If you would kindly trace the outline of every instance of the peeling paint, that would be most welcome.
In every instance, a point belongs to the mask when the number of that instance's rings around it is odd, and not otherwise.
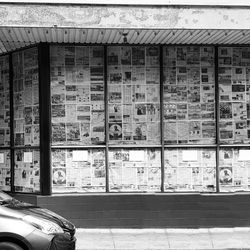
[[[223,15],[223,19],[226,20],[228,20],[229,16],[228,18],[228,15]]]
[[[203,14],[204,14],[204,11],[200,10],[194,10],[193,9],[192,14],[200,14],[198,15]]]
[[[132,14],[137,20],[142,21],[146,21],[148,19],[148,15],[147,14],[143,9],[138,9],[140,10],[132,10]]]
[[[123,13],[122,12],[119,18],[119,19],[122,24],[122,25],[126,24],[130,25],[131,23],[132,22],[128,20],[126,16],[126,12]]]
[[[168,6],[155,7],[145,6],[141,7],[137,6],[104,6],[82,5],[62,5],[57,7],[49,5],[18,5],[4,4],[0,5],[0,25],[5,26],[44,27],[51,27],[55,25],[58,27],[95,28],[132,28],[171,29],[233,29],[250,29],[249,9],[239,8],[229,8],[219,9],[215,7],[213,8],[172,7]]]
[[[169,10],[167,14],[163,9],[160,14],[157,14],[153,15],[153,20],[156,22],[164,23],[169,27],[175,27],[177,24],[180,17],[180,10],[178,9],[171,9],[173,10]]]
[[[7,12],[5,7],[0,7],[0,20],[5,20],[3,19],[7,18],[8,13]]]

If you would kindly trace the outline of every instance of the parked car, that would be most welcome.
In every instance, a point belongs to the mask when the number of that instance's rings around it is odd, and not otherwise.
[[[55,213],[47,209],[37,207],[28,203],[21,202],[15,199],[4,192],[0,191],[0,249],[3,250],[75,250],[75,242],[76,240],[74,236],[75,232],[75,226],[69,221]]]

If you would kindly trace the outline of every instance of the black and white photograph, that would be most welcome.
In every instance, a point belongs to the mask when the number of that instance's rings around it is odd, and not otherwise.
[[[122,1],[106,0],[1,0],[0,6],[0,250],[206,250],[235,250],[250,249],[250,221],[249,217],[250,201],[250,2],[246,0],[154,0],[126,0]]]

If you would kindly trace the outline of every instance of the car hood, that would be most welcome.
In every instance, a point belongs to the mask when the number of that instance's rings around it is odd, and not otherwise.
[[[66,232],[70,233],[72,237],[75,233],[75,226],[70,222],[66,219],[59,215],[47,209],[38,207],[31,204],[18,201],[14,199],[5,202],[4,207],[17,211],[25,215],[30,215],[47,220],[51,221],[57,224]]]

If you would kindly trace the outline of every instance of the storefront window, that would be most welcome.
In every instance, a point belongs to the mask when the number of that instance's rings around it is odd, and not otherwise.
[[[39,146],[40,142],[39,133],[39,90],[38,67],[38,52],[37,48],[30,49],[19,52],[13,54],[13,87],[14,123],[14,136],[15,146]]]
[[[15,164],[14,173],[14,190],[18,192],[40,192],[40,153],[39,149],[40,141],[40,130],[39,99],[39,87],[38,64],[38,48],[31,48],[19,52],[13,53],[13,96],[14,130],[14,146],[20,148],[15,150],[14,157]],[[37,146],[37,150],[33,148]]]
[[[105,144],[105,139],[104,84],[104,48],[101,46],[51,46],[50,52],[51,72],[51,103],[52,125],[52,133],[51,137],[53,149],[52,154],[52,186],[53,192],[77,192],[92,191],[101,192],[106,190],[106,179],[104,150],[97,150],[76,148],[76,150],[72,150],[66,147],[75,146],[82,147]],[[57,145],[63,145],[66,149],[56,149]]]
[[[10,191],[11,183],[11,169],[10,154],[10,150],[0,150],[0,189],[6,191]]]
[[[215,71],[215,46],[163,46],[161,51],[159,46],[53,46],[50,51],[51,91],[51,109],[52,131],[51,137],[52,153],[52,192],[105,192],[107,188],[111,192],[159,192],[163,189],[167,192],[207,192],[248,190],[247,177],[242,178],[247,168],[248,160],[238,160],[236,150],[232,148],[220,149],[223,144],[235,144],[248,143],[250,137],[249,94],[250,64],[248,48],[218,47],[218,70]],[[216,146],[220,150],[218,167],[216,165]],[[229,158],[225,158],[226,151],[232,152]],[[226,181],[226,172],[232,177]],[[162,55],[163,61],[162,68],[159,62]],[[218,86],[216,80],[215,72],[218,72]],[[218,97],[214,92],[218,88]]]
[[[113,149],[109,151],[109,177],[110,191],[113,192],[122,192],[120,191],[131,192],[135,191],[144,192],[146,191],[151,192],[160,191],[161,183],[161,159],[160,150],[156,149]]]
[[[0,147],[5,146],[10,146],[10,109],[9,88],[9,57],[7,56],[3,56],[1,57],[0,58]]]
[[[212,192],[216,191],[216,155],[214,149],[201,149],[194,148],[190,149],[166,149],[165,152],[165,184],[164,184],[166,192],[180,192],[184,191],[191,192],[189,191],[208,192]]]
[[[12,54],[13,75],[9,75],[9,56],[0,56],[0,188],[9,191],[24,192],[40,192],[40,121],[51,116],[51,180],[53,192],[137,192],[224,192],[249,191],[250,169],[249,151],[245,146],[250,143],[250,47],[174,46],[110,46],[88,46],[50,45],[50,74],[51,112],[40,112],[39,84],[38,48],[23,49]],[[14,175],[14,186],[11,185],[11,174]],[[43,140],[42,146],[48,143]]]
[[[220,151],[220,158],[219,177],[220,189],[222,192],[245,191],[249,191],[250,187],[250,150],[245,148],[222,148]]]
[[[104,118],[104,68],[103,47],[73,46],[51,46],[51,102],[52,124],[52,145],[62,145],[66,146],[73,145],[88,145],[103,144],[105,140]]]
[[[74,149],[76,150],[66,149],[53,149],[52,152],[52,183],[54,192],[102,192],[106,190],[106,182],[105,159],[105,155],[104,150],[100,150],[96,149],[90,150]]]
[[[15,158],[15,173],[14,177],[15,191],[18,192],[29,192],[31,193],[40,191],[40,152],[39,150],[27,149],[17,149],[14,154]]]
[[[250,142],[250,103],[249,105],[250,97],[250,60],[249,55],[250,51],[250,47],[239,47],[235,48],[229,47],[220,47],[218,52],[219,72],[219,88],[220,102],[219,106],[220,112],[220,142],[223,144],[242,144]]]
[[[214,71],[214,47],[185,46],[181,47],[164,47],[163,59],[164,63],[164,138],[165,144],[215,144],[215,94]]]
[[[159,47],[148,47],[114,46],[112,47],[108,47],[108,110],[109,132],[109,144],[145,144],[149,145],[156,144],[160,144],[161,140],[160,135],[160,85],[159,62]]]
[[[11,177],[10,170],[11,172],[10,161],[10,150],[5,148],[7,148],[10,146],[10,109],[9,86],[9,56],[0,56],[0,190],[10,191],[11,183]],[[1,149],[2,147],[6,149]]]

